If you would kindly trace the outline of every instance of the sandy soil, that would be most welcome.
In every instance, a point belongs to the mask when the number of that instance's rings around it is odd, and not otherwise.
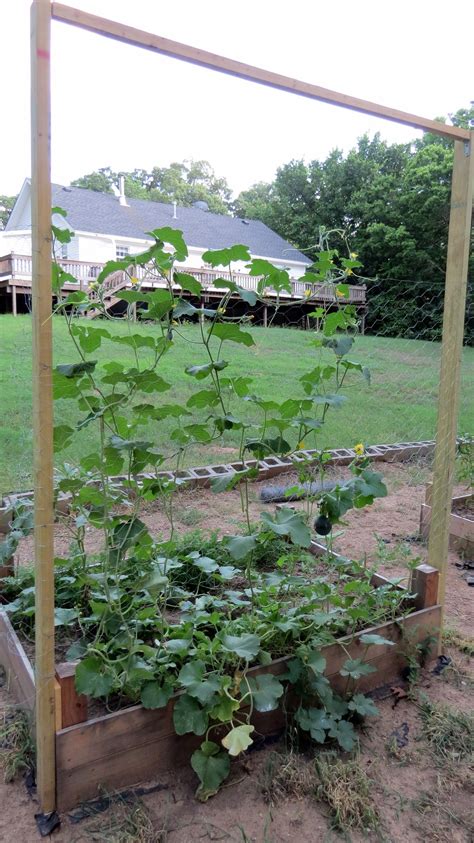
[[[138,805],[152,829],[150,836],[140,838],[138,831],[124,838],[125,821],[133,815],[133,806],[118,800],[99,815],[74,824],[70,815],[63,816],[61,828],[53,839],[69,843],[87,841],[182,843],[195,840],[218,840],[259,843],[315,843],[343,839],[331,830],[328,807],[314,795],[282,797],[274,804],[266,804],[262,792],[262,780],[268,778],[268,770],[274,753],[285,751],[282,741],[252,753],[234,765],[230,782],[219,794],[203,806],[192,797],[196,782],[191,770],[186,769],[159,782],[147,782],[146,787],[162,784],[163,788],[140,797]],[[470,843],[474,840],[473,795],[473,774],[464,763],[452,768],[435,759],[421,736],[421,723],[417,703],[404,698],[395,706],[392,694],[378,703],[380,715],[370,720],[361,736],[360,763],[372,779],[371,798],[380,813],[379,828],[373,833],[352,833],[349,838],[356,843],[363,840],[420,843],[428,839],[449,843]],[[388,575],[406,575],[407,556],[426,558],[426,546],[414,540],[418,532],[420,505],[424,497],[424,485],[429,479],[429,470],[422,462],[409,465],[381,465],[391,493],[366,510],[349,514],[345,530],[336,539],[334,548],[348,555],[379,560],[380,570]],[[238,491],[217,495],[207,492],[183,492],[175,509],[179,531],[200,528],[230,534],[236,532],[242,520]],[[35,802],[28,796],[23,781],[7,785],[0,781],[0,842],[28,843],[39,839],[34,820]],[[472,710],[473,686],[468,658],[455,649],[447,649],[455,666],[440,676],[425,672],[417,689],[434,701],[442,701],[457,709]],[[465,583],[456,553],[450,553],[446,595],[447,625],[466,637],[472,637],[474,590]],[[155,534],[166,531],[166,521],[158,508],[150,507],[143,518]],[[63,526],[57,525],[56,554],[67,553],[68,537]],[[31,541],[24,540],[18,559],[23,565],[31,559]],[[263,506],[257,501],[260,484],[254,484],[251,509],[254,520]],[[406,745],[391,752],[394,732],[408,736]],[[0,711],[13,705],[4,687],[0,689]],[[292,484],[292,476],[271,480],[272,485]],[[419,803],[427,795],[436,801],[423,811]],[[92,533],[87,538],[91,548],[98,545],[100,538]],[[299,762],[309,768],[313,762],[303,756]]]

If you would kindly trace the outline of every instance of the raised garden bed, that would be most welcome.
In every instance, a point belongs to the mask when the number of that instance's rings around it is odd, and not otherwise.
[[[459,495],[452,498],[452,508],[449,529],[449,549],[463,553],[469,557],[474,557],[474,494],[470,492],[463,495]],[[420,522],[420,533],[423,538],[428,538],[431,519],[431,503],[432,485],[428,484],[426,490],[425,503],[421,505]]]
[[[174,694],[165,708],[147,711],[142,705],[130,706],[114,713],[88,719],[88,699],[76,693],[74,682],[75,664],[70,662],[56,665],[56,744],[57,804],[59,810],[68,810],[82,801],[96,797],[102,789],[111,790],[132,785],[145,779],[164,775],[186,763],[201,741],[197,735],[176,735],[173,723],[173,709],[180,694]],[[398,680],[410,654],[419,642],[436,639],[440,625],[441,608],[437,603],[438,572],[426,565],[420,565],[415,571],[411,589],[412,595],[407,594],[405,604],[412,613],[321,647],[321,653],[326,661],[325,676],[336,691],[342,691],[345,681],[339,672],[346,658],[360,658],[377,670],[357,680],[357,691],[364,692]],[[0,660],[7,672],[9,686],[19,705],[33,713],[35,703],[34,671],[5,612],[0,612]],[[284,714],[281,707],[266,713],[253,712],[252,721],[257,734],[264,736],[278,733],[284,726]],[[273,660],[269,665],[249,668],[248,677],[270,672],[276,676],[285,672],[291,657]],[[395,644],[370,647],[362,646],[360,638],[368,633],[379,635]],[[373,586],[388,585],[390,581],[379,575],[373,575]],[[316,556],[326,549],[314,543],[311,549]]]

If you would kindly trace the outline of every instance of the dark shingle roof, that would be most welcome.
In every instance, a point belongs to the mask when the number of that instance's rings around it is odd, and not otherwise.
[[[173,205],[138,199],[127,198],[128,207],[120,205],[118,197],[81,188],[65,188],[53,184],[52,193],[53,204],[66,209],[68,222],[73,230],[106,234],[118,237],[145,238],[145,232],[164,226],[169,226],[182,230],[187,245],[208,249],[220,249],[239,243],[246,245],[252,255],[287,261],[311,262],[308,258],[260,221],[250,220],[244,222],[238,218],[207,212],[195,207],[177,207],[177,219],[173,219]]]

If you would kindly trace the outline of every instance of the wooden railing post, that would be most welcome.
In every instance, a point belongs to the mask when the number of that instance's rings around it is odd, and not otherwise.
[[[60,720],[61,724],[60,728],[65,728],[86,721],[88,713],[88,701],[86,696],[77,693],[75,685],[75,675],[77,662],[65,662],[56,666],[56,679],[60,687],[60,697],[61,713]]]

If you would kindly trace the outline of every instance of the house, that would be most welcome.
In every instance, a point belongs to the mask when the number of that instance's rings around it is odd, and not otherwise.
[[[278,267],[288,271],[292,284],[292,294],[286,297],[301,300],[307,286],[299,281],[311,263],[310,259],[260,221],[241,219],[209,212],[205,202],[195,202],[192,208],[125,197],[122,180],[119,196],[73,187],[52,185],[52,204],[67,211],[66,221],[60,214],[52,218],[59,227],[68,226],[75,234],[70,243],[60,246],[56,256],[67,272],[74,276],[81,288],[86,288],[107,261],[133,255],[146,249],[152,239],[146,232],[166,226],[181,229],[190,254],[179,268],[197,277],[208,295],[219,294],[213,283],[216,278],[227,276],[223,270],[212,270],[205,265],[202,256],[208,249],[220,249],[239,243],[246,245],[253,258],[265,258]],[[31,184],[28,178],[24,183],[4,231],[0,233],[0,283],[3,310],[24,309],[31,292]],[[248,288],[255,288],[258,280],[249,276],[244,262],[231,267],[238,275],[239,284]],[[115,286],[110,292],[110,305],[114,305],[113,292],[127,285],[129,279],[123,274],[114,281]],[[352,298],[358,295],[361,305],[365,300],[365,288],[354,286]]]

